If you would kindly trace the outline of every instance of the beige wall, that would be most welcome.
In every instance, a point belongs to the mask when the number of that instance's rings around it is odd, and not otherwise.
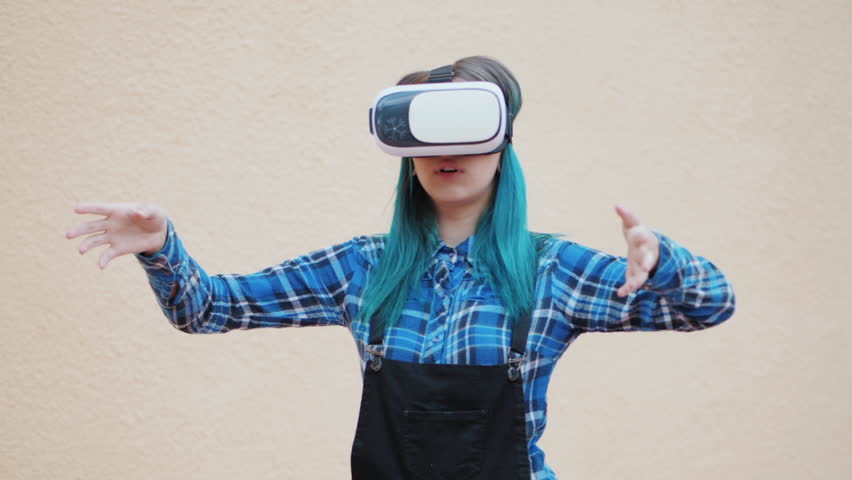
[[[530,187],[531,226],[619,255],[626,251],[613,204],[623,202],[646,222],[722,268],[736,289],[739,310],[726,324],[698,333],[589,334],[580,338],[563,358],[550,384],[549,427],[542,440],[551,465],[565,479],[773,479],[842,478],[852,475],[850,396],[850,331],[852,91],[852,7],[848,1],[786,2],[521,2],[423,2],[235,2],[205,6],[168,2],[0,1],[0,160],[3,251],[0,431],[0,479],[211,479],[346,478],[361,388],[353,340],[343,328],[259,330],[207,336],[179,334],[162,315],[137,260],[121,256],[102,271],[95,265],[103,247],[81,257],[63,232],[88,217],[71,213],[80,201],[139,201],[156,203],[168,213],[190,253],[209,273],[250,273],[319,247],[387,229],[398,161],[379,152],[367,131],[367,108],[376,92],[410,70],[436,67],[471,54],[492,54],[516,71],[526,100],[516,127],[516,144]]]

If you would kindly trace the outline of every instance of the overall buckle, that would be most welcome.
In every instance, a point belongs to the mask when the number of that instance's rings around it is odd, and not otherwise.
[[[510,358],[508,361],[509,367],[507,373],[508,377],[510,381],[515,381],[521,378],[521,366],[524,360],[525,360],[525,356],[514,358]]]
[[[381,370],[382,364],[383,352],[377,349],[372,348],[369,344],[366,349],[367,353],[370,354],[370,367],[373,371],[377,372]]]

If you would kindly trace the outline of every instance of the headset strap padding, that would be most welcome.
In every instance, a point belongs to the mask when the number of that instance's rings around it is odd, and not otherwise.
[[[430,71],[430,74],[428,79],[428,83],[447,82],[451,82],[454,74],[452,65],[444,65],[446,66],[439,67]]]

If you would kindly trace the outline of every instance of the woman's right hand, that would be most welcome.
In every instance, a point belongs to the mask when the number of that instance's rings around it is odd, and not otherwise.
[[[157,252],[164,247],[168,231],[167,218],[161,209],[154,204],[130,203],[81,203],[74,209],[74,213],[103,215],[103,218],[75,225],[66,232],[66,238],[71,239],[88,234],[94,234],[87,237],[80,243],[79,252],[81,256],[94,247],[105,244],[110,245],[101,255],[98,266],[103,270],[113,258],[126,254],[144,253],[149,255]]]

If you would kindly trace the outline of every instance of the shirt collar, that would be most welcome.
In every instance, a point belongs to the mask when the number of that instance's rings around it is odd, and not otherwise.
[[[451,263],[457,263],[465,261],[471,266],[474,266],[474,262],[470,254],[472,252],[475,241],[475,235],[472,235],[455,247],[449,247],[442,239],[438,238],[433,256],[433,259],[447,261]]]

